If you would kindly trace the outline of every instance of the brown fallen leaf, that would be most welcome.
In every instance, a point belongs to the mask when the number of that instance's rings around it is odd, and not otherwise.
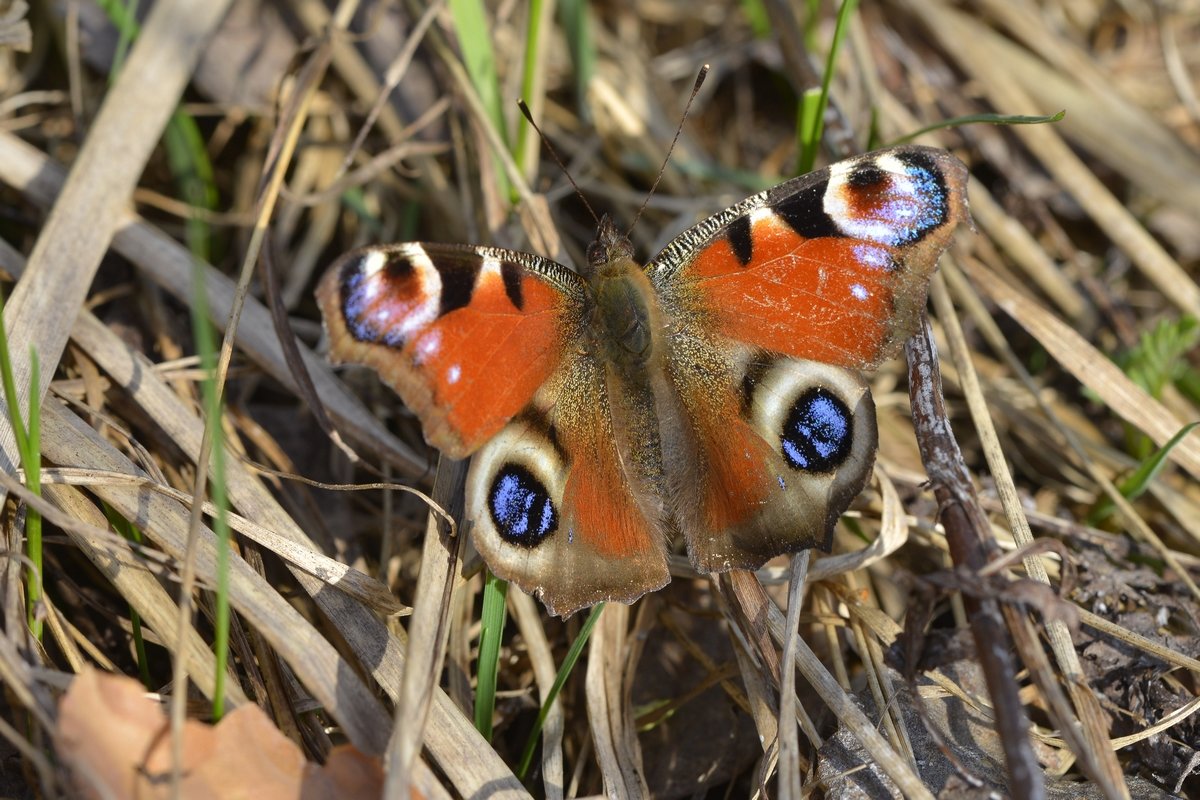
[[[307,800],[343,798],[377,798],[382,794],[383,774],[379,759],[365,756],[350,745],[333,749],[325,766],[308,763],[297,746],[284,736],[257,706],[245,705],[233,711],[214,727],[189,719],[183,731],[181,798],[231,798],[254,797],[261,800],[303,797]],[[54,742],[60,758],[69,769],[73,786],[79,796],[91,798],[166,798],[170,793],[170,744],[167,719],[159,705],[147,698],[143,686],[126,677],[87,670],[77,677],[60,703]]]

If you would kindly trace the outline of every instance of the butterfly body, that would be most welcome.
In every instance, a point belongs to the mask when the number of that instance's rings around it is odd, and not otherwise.
[[[773,556],[815,546],[827,549],[836,520],[868,481],[876,444],[874,408],[859,371],[895,354],[920,319],[930,275],[958,223],[966,218],[965,167],[944,151],[908,146],[859,157],[780,185],[718,213],[677,237],[645,268],[634,260],[631,242],[605,217],[580,274],[531,254],[488,248],[409,243],[350,252],[331,267],[318,292],[335,359],[369,364],[393,387],[421,421],[427,441],[451,457],[474,456],[467,480],[466,508],[476,545],[495,573],[540,596],[552,612],[565,615],[604,599],[628,602],[668,582],[667,547],[681,535],[696,569],[708,572],[757,567]]]
[[[583,277],[587,286],[591,310],[587,331],[599,355],[617,368],[633,370],[645,367],[661,348],[661,321],[654,290],[642,267],[634,261],[628,239],[621,236],[608,216],[601,220],[596,242],[589,249],[589,263]]]

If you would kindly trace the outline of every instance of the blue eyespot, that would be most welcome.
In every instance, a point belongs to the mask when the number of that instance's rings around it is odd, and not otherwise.
[[[838,467],[849,456],[853,435],[853,422],[851,412],[842,400],[824,388],[816,387],[809,390],[799,397],[793,405],[784,424],[781,439],[783,457],[793,469],[814,472],[828,472]]]
[[[546,488],[529,470],[520,465],[509,463],[502,468],[495,477],[488,495],[488,507],[493,521],[502,539],[512,544],[530,548],[536,547],[547,537],[554,533],[558,525],[558,513]]]
[[[370,299],[364,296],[364,277],[357,268],[357,262],[353,262],[342,271],[341,293],[343,300],[343,314],[350,334],[358,341],[376,341],[379,337],[379,326],[366,314]]]
[[[913,244],[946,222],[949,214],[949,194],[938,166],[928,155],[920,151],[897,152],[896,157],[903,169],[903,176],[869,159],[860,160],[848,176],[841,194],[835,193],[826,197],[826,210],[833,216],[840,231],[846,235],[889,247],[901,247]],[[890,255],[881,252],[871,265],[891,269]]]
[[[898,239],[894,244],[898,246],[912,243],[920,239],[925,233],[943,223],[947,213],[947,192],[938,173],[930,166],[914,158],[910,158],[906,164],[906,171],[914,186],[913,197],[903,210],[897,208],[896,222],[901,223]]]

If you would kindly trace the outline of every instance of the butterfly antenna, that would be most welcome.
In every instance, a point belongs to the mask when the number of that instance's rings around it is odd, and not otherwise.
[[[636,215],[626,235],[628,237],[632,235],[633,230],[656,190],[664,174],[674,148],[677,143],[693,103],[705,80],[710,67],[707,63],[701,67],[689,98],[672,141],[658,173],[652,185]]]
[[[568,181],[574,189],[581,201],[599,228],[600,222],[599,218],[591,206],[586,197],[571,175],[564,163],[546,136],[534,120],[530,110],[524,100],[518,100],[518,105],[523,115],[538,135],[544,145],[553,158]]]

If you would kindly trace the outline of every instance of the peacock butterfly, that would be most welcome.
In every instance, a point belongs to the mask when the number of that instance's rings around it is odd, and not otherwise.
[[[697,571],[755,569],[774,556],[813,547],[829,550],[835,522],[868,481],[877,441],[873,400],[860,371],[895,355],[919,323],[932,273],[959,223],[968,218],[965,166],[946,151],[905,145],[864,155],[791,180],[725,209],[680,234],[644,268],[635,261],[631,241],[605,216],[580,273],[533,254],[487,247],[410,243],[369,247],[347,253],[331,266],[316,291],[335,360],[372,366],[419,418],[427,442],[452,458],[474,457],[467,477],[466,508],[476,545],[494,573],[541,597],[551,613],[564,616],[605,599],[629,603],[669,582],[667,547],[681,533]]]

